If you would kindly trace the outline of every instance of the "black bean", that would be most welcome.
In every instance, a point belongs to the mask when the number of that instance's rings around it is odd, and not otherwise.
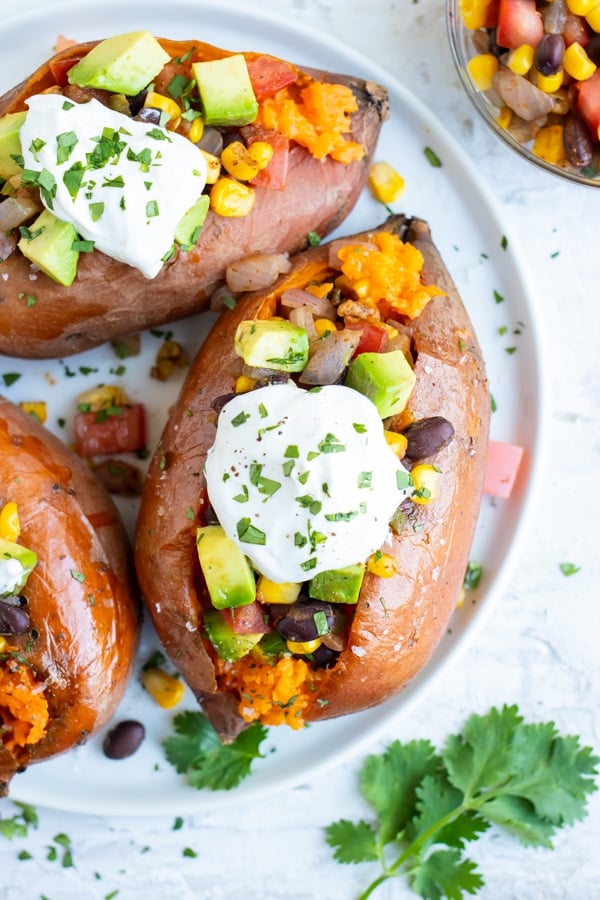
[[[143,122],[147,124],[159,124],[161,117],[161,110],[150,107],[142,107],[134,117],[136,121]]]
[[[545,76],[555,75],[560,71],[563,61],[565,49],[565,41],[561,34],[545,34],[537,45],[535,53],[535,66],[540,73]]]
[[[29,614],[21,607],[19,603],[15,604],[4,600],[0,600],[0,634],[5,635],[19,635],[25,633],[29,626]]]
[[[435,416],[416,421],[402,431],[408,442],[405,454],[408,459],[415,460],[420,460],[434,455],[450,443],[454,436],[454,429],[451,423],[443,417]]]
[[[325,668],[329,668],[335,664],[339,656],[339,652],[333,650],[323,644],[321,644],[310,656],[311,664],[313,669]]]
[[[134,117],[138,115],[143,107],[147,94],[147,90],[144,90],[133,96],[128,96],[127,98],[131,114]]]
[[[276,629],[284,639],[299,642],[305,642],[313,640],[323,633],[323,627],[324,623],[329,631],[333,625],[335,618],[332,606],[328,603],[316,600],[306,600],[308,601],[297,602],[289,606],[285,615],[276,622]]]
[[[600,65],[600,34],[596,33],[597,34],[592,34],[588,42],[585,47],[586,54],[597,66]]]
[[[589,131],[583,120],[577,116],[573,115],[568,117],[564,130],[564,142],[565,150],[569,163],[576,167],[582,167],[587,166],[591,163],[593,156],[593,142]]]
[[[138,749],[145,737],[145,728],[140,722],[133,720],[123,720],[108,732],[104,741],[103,748],[105,756],[111,759],[124,759],[134,754]]]

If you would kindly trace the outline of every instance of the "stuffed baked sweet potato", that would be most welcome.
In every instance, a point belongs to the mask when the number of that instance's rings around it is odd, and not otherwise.
[[[139,635],[140,609],[128,539],[113,502],[85,465],[41,424],[4,398],[0,398],[0,797],[6,793],[12,776],[31,764],[46,760],[81,744],[108,722],[124,692],[132,670]]]
[[[468,315],[422,220],[393,216],[379,229],[298,254],[290,271],[268,291],[247,294],[219,319],[196,357],[151,463],[144,488],[135,542],[136,567],[146,606],[166,650],[225,741],[251,721],[298,726],[374,706],[400,691],[426,664],[444,634],[461,592],[482,493],[490,407],[484,364]]]
[[[232,262],[248,255],[294,252],[307,245],[309,232],[324,237],[350,213],[366,180],[368,168],[388,106],[385,88],[359,79],[309,70],[257,52],[232,53],[198,41],[173,41],[138,32],[64,49],[0,99],[0,179],[6,182],[0,208],[0,353],[30,358],[63,357],[130,333],[180,318],[204,308]],[[127,70],[128,60],[142,53],[144,75]],[[216,100],[223,84],[229,84],[230,96]]]

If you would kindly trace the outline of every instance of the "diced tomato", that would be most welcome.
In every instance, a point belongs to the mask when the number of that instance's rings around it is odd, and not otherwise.
[[[524,452],[522,447],[506,443],[490,441],[488,447],[484,485],[484,492],[493,496],[504,498],[508,498],[512,492]]]
[[[360,341],[353,355],[353,357],[363,353],[378,352],[382,352],[388,340],[388,336],[385,329],[371,323],[365,322],[363,323],[354,323],[346,325],[347,328],[361,331]]]
[[[55,59],[50,59],[48,66],[58,86],[63,87],[67,84],[67,75],[69,70],[79,61],[80,57],[68,57],[70,58]]]
[[[270,56],[262,55],[247,62],[249,74],[255,96],[259,101],[274,94],[279,90],[297,81],[297,72],[289,63]]]
[[[486,10],[484,26],[486,28],[496,28],[498,21],[498,16],[499,12],[500,0],[490,0]]]
[[[500,47],[515,49],[524,44],[536,47],[543,36],[544,30],[541,14],[536,8],[536,0],[500,0],[496,38],[497,43]]]
[[[590,129],[592,134],[592,138],[595,142],[599,138],[600,116],[600,69],[597,69],[592,76],[584,81],[576,83],[574,87],[577,97],[577,109],[580,114]]]
[[[269,622],[268,617],[260,603],[254,601],[253,603],[235,608],[227,608],[220,610],[222,616],[233,631],[239,634],[263,634],[271,632],[273,628]]]
[[[136,451],[146,449],[145,408],[142,404],[132,404],[131,406],[121,407],[111,414],[111,410],[95,412],[78,412],[75,416],[73,425],[76,451],[80,456],[87,457]]]
[[[286,187],[289,158],[289,140],[285,136],[276,134],[269,134],[262,137],[250,138],[248,142],[250,144],[255,140],[261,140],[270,144],[273,148],[273,154],[267,166],[256,175],[249,183],[254,186],[258,186],[276,190],[282,190]]]

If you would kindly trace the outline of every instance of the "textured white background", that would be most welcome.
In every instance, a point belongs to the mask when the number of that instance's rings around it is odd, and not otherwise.
[[[443,0],[249,0],[246,5],[276,12],[332,35],[378,63],[409,88],[457,139],[494,193],[511,236],[524,250],[545,325],[550,380],[551,422],[545,481],[512,578],[487,627],[435,690],[388,738],[429,738],[439,744],[450,731],[458,730],[471,712],[486,712],[491,704],[517,703],[527,719],[553,719],[563,733],[578,733],[584,742],[600,749],[600,653],[599,481],[600,471],[600,307],[596,226],[600,218],[600,193],[560,183],[516,159],[484,129],[459,87],[446,42]],[[333,861],[321,830],[334,819],[370,817],[357,789],[360,758],[299,787],[263,801],[187,817],[182,830],[173,830],[173,819],[129,819],[68,815],[40,808],[40,828],[23,841],[0,841],[0,900],[34,900],[42,895],[55,900],[99,900],[114,890],[118,899],[223,900],[285,898],[292,900],[352,900],[378,873],[376,866],[340,866]],[[495,832],[485,836],[471,854],[479,860],[487,883],[480,895],[487,900],[594,900],[600,896],[600,796],[594,795],[586,822],[560,833],[551,852],[526,850]],[[73,841],[74,869],[46,860],[46,849],[57,832],[67,832]],[[401,881],[383,887],[374,895],[382,900],[412,896]],[[562,561],[575,561],[582,571],[566,579],[558,569]],[[25,847],[35,856],[30,862],[19,862],[16,854]],[[23,0],[18,7],[46,6],[39,0]],[[12,815],[11,802],[3,801],[0,815]],[[194,848],[197,858],[183,857],[184,847]],[[388,742],[383,738],[371,748],[376,753]],[[9,13],[8,0],[0,0],[0,12]]]

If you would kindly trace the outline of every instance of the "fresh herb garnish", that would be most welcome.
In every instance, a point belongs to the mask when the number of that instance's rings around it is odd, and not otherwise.
[[[581,567],[569,562],[560,563],[559,568],[563,575],[568,576],[575,574],[580,571]]]
[[[440,159],[437,155],[429,146],[424,148],[424,154],[431,166],[437,168],[442,168],[442,163]]]
[[[258,545],[266,545],[266,534],[252,524],[250,518],[244,517],[238,521],[236,526],[238,538],[241,542]]]
[[[168,761],[173,765],[180,774],[185,774],[190,785],[198,789],[207,788],[211,790],[229,790],[235,787],[250,773],[253,760],[264,756],[260,752],[260,746],[267,734],[267,729],[256,722],[247,728],[230,744],[222,744],[215,730],[202,713],[186,711],[174,717],[174,728],[177,735],[167,738],[162,744]]]
[[[0,834],[9,840],[14,838],[27,837],[30,826],[31,827],[38,829],[39,821],[38,816],[34,807],[18,801],[13,801],[13,805],[19,810],[11,818],[0,818]]]
[[[368,756],[359,774],[361,791],[377,814],[377,822],[339,820],[326,828],[326,839],[339,863],[379,862],[383,871],[358,898],[365,900],[388,879],[405,876],[416,895],[432,900],[444,897],[459,898],[476,892],[485,882],[475,863],[464,855],[465,845],[493,826],[501,826],[527,846],[552,847],[551,838],[558,829],[585,817],[587,796],[598,788],[594,780],[600,760],[589,747],[582,747],[575,736],[560,737],[553,723],[525,724],[516,706],[505,706],[501,709],[492,708],[486,716],[471,715],[461,734],[451,735],[439,753],[429,741],[392,742],[383,754]],[[388,848],[397,854],[393,862],[388,860]]]

